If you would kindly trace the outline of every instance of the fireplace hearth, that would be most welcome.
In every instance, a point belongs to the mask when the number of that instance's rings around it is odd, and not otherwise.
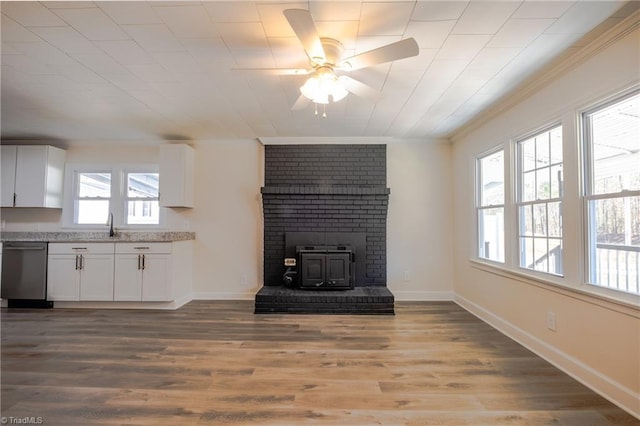
[[[386,222],[390,189],[386,187],[386,145],[265,145],[265,186],[261,188],[264,220],[264,286],[256,296],[256,313],[281,312],[320,312],[367,313],[366,305],[371,304],[370,313],[393,313],[393,296],[386,287]]]

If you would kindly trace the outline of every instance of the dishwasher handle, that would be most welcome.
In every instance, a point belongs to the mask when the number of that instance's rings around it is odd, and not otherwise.
[[[4,246],[3,249],[5,251],[36,251],[45,250],[45,247],[30,247],[10,246]]]

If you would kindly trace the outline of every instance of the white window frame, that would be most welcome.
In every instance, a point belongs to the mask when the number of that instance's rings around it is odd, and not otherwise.
[[[636,88],[635,90],[628,91],[609,98],[581,111],[579,115],[581,134],[580,140],[582,151],[582,164],[583,168],[582,179],[582,188],[584,228],[584,252],[585,266],[584,275],[585,283],[600,291],[611,291],[617,293],[638,296],[640,292],[632,292],[594,282],[593,278],[596,273],[596,251],[591,249],[597,245],[597,235],[596,224],[592,219],[595,213],[592,211],[593,201],[635,197],[640,195],[640,190],[624,190],[613,193],[594,194],[593,181],[594,174],[593,165],[593,146],[589,116],[601,110],[640,94],[640,90]]]
[[[482,261],[490,262],[501,265],[506,264],[508,255],[507,240],[507,215],[506,211],[507,189],[507,179],[506,166],[508,163],[508,152],[502,144],[480,154],[475,157],[475,205],[476,241],[475,256]],[[482,205],[483,185],[481,160],[501,152],[502,152],[503,160],[503,197],[502,204],[492,204]],[[503,212],[503,224],[504,238],[502,243],[503,247],[503,253],[502,260],[492,259],[483,255],[484,251],[482,245],[485,240],[484,235],[484,229],[480,219],[480,215],[483,210],[498,209],[501,208]]]
[[[564,174],[564,141],[563,124],[559,121],[517,138],[514,142],[515,148],[515,160],[513,165],[508,165],[508,167],[515,167],[516,176],[515,177],[516,194],[515,205],[516,224],[515,235],[515,244],[518,250],[516,261],[518,267],[528,272],[544,274],[559,277],[563,277],[565,268],[563,256],[561,258],[561,273],[551,272],[548,266],[546,271],[538,269],[526,267],[523,263],[523,246],[522,239],[527,237],[523,234],[523,227],[521,209],[528,206],[545,206],[546,215],[547,219],[545,236],[532,237],[535,239],[545,239],[547,243],[547,252],[548,254],[549,240],[560,240],[562,250],[564,250],[563,211],[562,207],[563,203],[564,187],[564,179],[559,185],[557,197],[541,199],[537,197],[537,184],[535,187],[536,195],[534,200],[523,201],[524,195],[524,171],[522,147],[522,143],[559,128],[563,137],[562,145],[560,148],[562,155],[562,161],[558,163],[549,163],[549,165],[539,168],[537,166],[533,169],[526,172],[535,172],[537,180],[537,171],[541,169],[551,169],[553,166],[562,165]],[[559,203],[560,207],[560,236],[549,237],[548,206],[553,203]],[[549,156],[551,156],[551,145],[549,145]],[[537,152],[533,156],[537,158]],[[553,175],[549,177],[553,180]]]
[[[136,167],[127,167],[122,170],[122,202],[121,206],[122,212],[122,221],[125,227],[142,227],[159,226],[162,221],[162,210],[160,207],[160,192],[158,192],[158,197],[149,198],[129,197],[128,190],[129,174],[140,173],[157,173],[160,178],[159,166],[147,165],[146,166]],[[129,212],[129,201],[158,201],[158,219],[159,223],[155,224],[134,224],[126,223]]]
[[[146,229],[165,229],[165,209],[159,206],[159,224],[127,224],[127,185],[126,178],[128,173],[159,173],[159,164],[136,164],[114,165],[78,163],[67,163],[65,170],[65,184],[63,214],[63,228],[94,230],[107,230],[107,222],[103,225],[97,224],[80,224],[76,223],[77,211],[76,213],[77,173],[111,173],[111,197],[109,201],[109,212],[113,213],[113,224],[115,228],[123,230]]]

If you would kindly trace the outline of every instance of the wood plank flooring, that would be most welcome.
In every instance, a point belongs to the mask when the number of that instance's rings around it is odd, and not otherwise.
[[[3,417],[41,417],[44,425],[270,424],[391,425],[639,425],[637,420],[453,303],[396,303],[396,316],[284,315],[253,315],[253,301],[195,301],[176,311],[96,310],[2,310],[1,408]]]

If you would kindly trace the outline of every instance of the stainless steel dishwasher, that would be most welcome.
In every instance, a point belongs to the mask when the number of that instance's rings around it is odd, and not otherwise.
[[[8,300],[8,307],[41,307],[45,308],[52,307],[53,303],[46,300],[47,292],[47,254],[48,242],[4,242],[2,255],[1,298]]]

